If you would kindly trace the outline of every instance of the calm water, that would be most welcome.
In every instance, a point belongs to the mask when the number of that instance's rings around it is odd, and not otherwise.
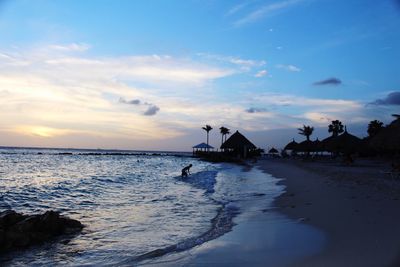
[[[0,210],[13,209],[19,212],[32,213],[53,209],[80,221],[86,226],[83,232],[79,235],[17,253],[2,256],[1,262],[13,265],[35,265],[66,264],[70,265],[123,264],[131,265],[146,259],[156,257],[176,251],[184,251],[222,235],[232,228],[232,218],[241,212],[235,203],[235,199],[241,199],[257,197],[257,192],[247,191],[240,191],[240,168],[236,166],[211,164],[188,157],[164,154],[117,155],[104,150],[97,155],[90,151],[30,149],[0,149]],[[179,177],[181,168],[189,163],[193,163],[192,174],[189,179],[183,180]],[[227,182],[232,176],[237,176],[235,182]]]

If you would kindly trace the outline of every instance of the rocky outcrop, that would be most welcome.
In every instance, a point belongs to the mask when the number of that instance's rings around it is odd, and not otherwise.
[[[29,246],[45,242],[59,235],[76,233],[82,230],[83,226],[79,221],[62,216],[57,211],[48,211],[43,214],[37,215],[24,215],[11,210],[0,212],[0,252],[2,252],[25,248]]]

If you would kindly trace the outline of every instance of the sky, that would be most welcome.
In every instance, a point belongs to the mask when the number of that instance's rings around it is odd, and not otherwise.
[[[328,123],[339,118],[350,132],[361,137],[366,136],[368,122],[376,119],[388,124],[392,119],[391,114],[400,112],[400,0],[263,0],[231,1],[213,0],[149,1],[61,0],[56,1],[36,0],[0,1],[0,146],[15,146],[190,151],[193,145],[206,141],[206,132],[201,128],[208,123],[214,128],[210,133],[210,144],[218,148],[221,143],[220,126],[226,126],[232,133],[238,130],[261,148],[282,147],[293,138],[301,142],[305,137],[298,135],[297,128],[308,124],[316,129],[311,139],[328,137]]]

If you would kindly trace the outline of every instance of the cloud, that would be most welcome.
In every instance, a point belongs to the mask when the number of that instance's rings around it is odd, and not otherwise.
[[[234,22],[234,26],[240,26],[258,21],[259,20],[278,11],[283,11],[281,10],[287,9],[303,1],[304,0],[287,0],[285,1],[276,2],[274,3],[265,5],[250,13],[238,20]]]
[[[331,85],[336,86],[342,84],[342,81],[340,79],[336,78],[332,77],[334,78],[331,78],[319,81],[313,83],[313,85],[318,86]]]
[[[400,105],[400,92],[390,92],[386,97],[382,99],[378,99],[370,103],[370,104],[377,105]]]
[[[245,110],[247,113],[260,113],[268,111],[264,108],[261,108],[251,107]]]
[[[154,105],[150,105],[147,110],[143,113],[143,115],[148,116],[152,116],[156,114],[160,109],[158,106]]]
[[[231,16],[235,14],[244,8],[247,4],[248,3],[242,3],[237,5],[236,5],[229,9],[225,16]]]
[[[259,67],[266,65],[266,61],[264,60],[244,59],[239,57],[231,56],[219,55],[215,54],[203,53],[197,53],[197,55],[208,60],[214,60],[220,62],[232,64],[239,67],[243,71],[250,71],[252,68]]]
[[[120,97],[118,102],[124,104],[128,104],[138,106],[147,106],[146,112],[145,110],[143,113],[143,115],[147,116],[151,116],[156,114],[160,109],[159,107],[151,103],[146,102],[142,103],[142,101],[138,99],[135,99],[127,101],[125,98],[121,97]]]
[[[56,50],[65,51],[81,52],[85,51],[91,48],[90,47],[88,44],[87,44],[80,43],[82,44],[73,43],[71,44],[63,45],[50,45],[49,48],[52,49]]]
[[[268,74],[267,70],[261,70],[257,72],[254,76],[258,78],[266,76]]]
[[[130,104],[134,105],[138,105],[142,102],[138,99],[136,99],[130,100],[128,101],[121,97],[120,96],[119,103]]]
[[[275,66],[279,69],[281,69],[292,72],[300,72],[301,70],[301,69],[293,65],[289,65],[279,64]]]

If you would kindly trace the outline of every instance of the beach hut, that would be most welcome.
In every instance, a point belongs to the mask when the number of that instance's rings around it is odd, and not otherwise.
[[[229,137],[221,146],[221,149],[223,149],[228,152],[233,153],[244,158],[246,158],[248,154],[250,151],[254,151],[257,147],[238,131],[237,131]]]
[[[314,142],[313,140],[313,151],[316,152],[320,152],[324,151],[323,145],[321,141],[317,138]]]
[[[361,139],[347,132],[346,126],[345,128],[345,132],[330,141],[330,145],[329,145],[332,150],[333,151],[337,152],[350,153],[358,152],[359,151],[361,147],[362,141]]]
[[[332,149],[332,143],[335,138],[337,138],[337,136],[332,136],[334,135],[330,136],[322,140],[320,146],[322,150],[322,151],[326,151],[330,152],[334,151]]]
[[[308,153],[314,151],[314,146],[313,141],[308,140],[304,140],[306,141],[301,142],[296,146],[295,151],[300,152],[306,152]]]
[[[273,154],[278,154],[279,152],[277,149],[273,148],[271,148],[268,152],[268,153]]]
[[[294,139],[284,147],[284,150],[295,150],[298,144],[297,141],[296,143]]]
[[[276,158],[274,157],[279,157],[279,151],[276,149],[272,147],[268,152],[268,155],[271,157]]]
[[[381,130],[376,136],[372,137],[372,138],[369,143],[370,143],[371,147],[381,151],[399,152],[400,150],[400,118],[398,118],[395,120],[390,124]]]
[[[204,143],[201,143],[192,147],[193,149],[193,154],[195,154],[200,151],[200,152],[204,151],[208,151],[210,149],[214,149],[214,147],[203,142]]]

